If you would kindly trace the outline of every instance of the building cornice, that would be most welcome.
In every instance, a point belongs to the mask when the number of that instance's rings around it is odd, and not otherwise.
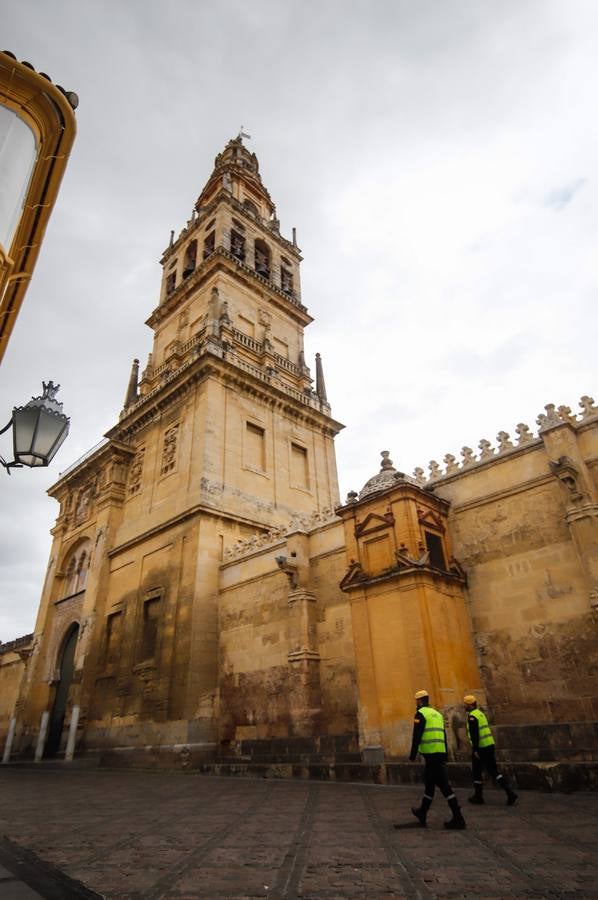
[[[211,376],[217,377],[239,390],[258,395],[266,403],[278,406],[296,417],[316,425],[326,433],[335,435],[345,427],[319,408],[320,401],[312,395],[303,395],[275,377],[247,363],[240,365],[238,359],[228,360],[227,350],[207,338],[204,347],[197,349],[197,354],[183,364],[175,371],[166,376],[162,384],[127,408],[118,424],[105,434],[113,442],[128,443],[133,435],[162,415],[171,406],[182,401],[196,384]]]

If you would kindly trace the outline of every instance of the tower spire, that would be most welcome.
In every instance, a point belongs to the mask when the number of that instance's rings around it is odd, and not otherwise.
[[[327,397],[321,357],[319,353],[316,353],[316,394],[321,401],[327,403]]]
[[[138,399],[138,385],[139,361],[136,357],[132,364],[131,372],[127,389],[124,406],[126,408]]]

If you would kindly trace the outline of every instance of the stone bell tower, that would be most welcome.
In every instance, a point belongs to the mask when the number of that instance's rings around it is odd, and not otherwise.
[[[129,442],[137,431],[146,427],[147,411],[157,407],[161,414],[171,398],[192,392],[196,399],[191,419],[164,433],[158,477],[181,465],[179,444],[190,443],[185,491],[188,503],[201,502],[257,524],[274,525],[294,515],[332,506],[339,500],[333,439],[342,426],[332,419],[318,356],[315,389],[304,356],[303,331],[312,320],[302,302],[300,288],[300,252],[293,234],[292,242],[282,236],[274,204],[261,179],[257,158],[245,148],[241,136],[230,141],[216,158],[214,170],[196,202],[191,219],[175,241],[173,236],[162,258],[163,273],[160,302],[146,323],[154,330],[153,350],[137,387],[134,371],[121,421],[112,433]]]
[[[34,646],[17,712],[20,751],[41,756],[115,747],[188,745],[208,754],[218,734],[219,572],[226,550],[241,539],[256,540],[295,517],[316,514],[339,502],[333,439],[342,426],[332,418],[318,356],[315,387],[304,357],[303,330],[312,320],[300,298],[300,249],[281,235],[274,205],[262,182],[256,157],[245,148],[241,135],[225,145],[185,227],[162,255],[163,274],[159,302],[147,321],[154,333],[153,349],[140,378],[138,360],[134,361],[120,418],[101,443],[65,472],[49,492],[61,503],[34,639]]]

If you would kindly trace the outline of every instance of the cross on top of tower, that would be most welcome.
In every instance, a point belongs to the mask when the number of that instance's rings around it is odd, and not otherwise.
[[[242,124],[239,131],[239,132],[237,136],[237,139],[242,141],[244,137],[245,138],[249,140],[250,138],[251,140],[251,135],[243,131],[244,126]]]

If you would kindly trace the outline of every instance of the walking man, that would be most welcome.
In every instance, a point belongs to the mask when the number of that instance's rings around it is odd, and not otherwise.
[[[474,795],[468,798],[471,804],[484,804],[482,773],[484,769],[506,793],[508,805],[513,805],[519,797],[510,787],[506,776],[498,772],[495,754],[495,742],[486,715],[477,706],[477,698],[473,695],[465,695],[464,703],[467,714],[467,734],[472,747],[472,771],[474,787]]]
[[[464,829],[466,824],[449,781],[446,765],[447,757],[447,742],[443,715],[429,704],[429,698],[427,690],[420,690],[415,695],[417,707],[414,722],[410,760],[415,761],[417,753],[421,753],[425,760],[424,793],[420,806],[411,810],[422,827],[426,826],[427,813],[432,803],[436,786],[440,789],[452,812],[452,819],[444,823],[446,829]]]

